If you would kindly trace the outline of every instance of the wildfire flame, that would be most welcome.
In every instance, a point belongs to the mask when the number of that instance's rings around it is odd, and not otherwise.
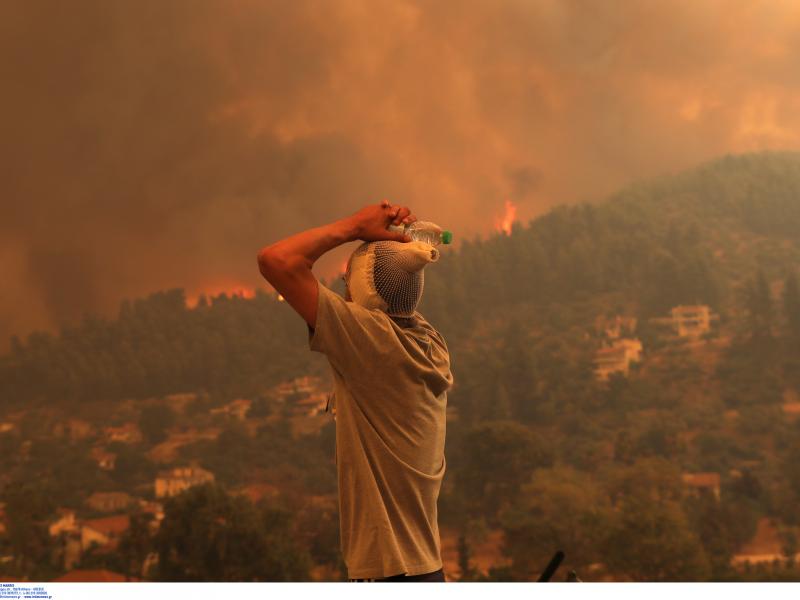
[[[222,282],[204,286],[189,293],[187,293],[186,302],[188,308],[195,308],[197,305],[201,296],[205,296],[210,299],[210,298],[224,294],[230,297],[237,297],[245,299],[251,299],[255,297],[255,289],[238,283],[228,282]]]
[[[509,200],[506,200],[504,204],[504,213],[502,217],[495,219],[495,229],[499,232],[504,232],[507,236],[511,234],[513,224],[516,219],[517,206]]]

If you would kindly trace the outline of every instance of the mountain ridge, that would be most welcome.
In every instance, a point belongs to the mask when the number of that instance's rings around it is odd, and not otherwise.
[[[672,305],[702,303],[725,315],[743,311],[741,287],[760,270],[770,282],[794,271],[800,259],[800,153],[767,153],[723,157],[682,173],[628,186],[601,203],[561,206],[524,225],[516,224],[510,235],[499,234],[486,240],[468,240],[428,271],[421,312],[456,345],[466,343],[481,319],[504,319],[503,313],[528,315],[548,306],[594,305],[599,313],[621,310],[645,319],[664,314]],[[142,397],[199,389],[214,390],[225,395],[251,394],[284,378],[322,369],[322,363],[308,353],[303,325],[287,305],[262,292],[251,300],[221,295],[195,309],[187,309],[183,290],[171,290],[122,303],[117,320],[87,317],[83,323],[54,335],[34,331],[24,342],[13,337],[11,352],[0,358],[0,389],[4,398],[87,397],[94,393],[109,397]]]

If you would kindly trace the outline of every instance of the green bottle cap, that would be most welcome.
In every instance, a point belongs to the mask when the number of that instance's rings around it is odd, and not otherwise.
[[[444,244],[449,244],[452,242],[453,236],[452,232],[445,229],[442,233],[442,237],[441,237],[443,245]]]

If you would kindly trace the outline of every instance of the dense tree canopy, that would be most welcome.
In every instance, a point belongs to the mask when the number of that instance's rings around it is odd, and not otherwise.
[[[165,581],[297,581],[307,579],[310,562],[306,553],[298,544],[294,533],[291,512],[268,506],[255,507],[247,498],[231,496],[218,486],[206,485],[194,488],[169,501],[165,508],[165,516],[156,538],[159,559],[158,566],[158,580]]]

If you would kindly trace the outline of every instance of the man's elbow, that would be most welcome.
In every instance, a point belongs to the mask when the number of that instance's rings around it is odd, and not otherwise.
[[[258,254],[257,259],[259,270],[264,278],[269,280],[271,275],[276,272],[280,272],[283,260],[281,256],[269,247],[264,247]]]
[[[274,278],[276,274],[284,274],[303,267],[304,262],[297,257],[288,257],[270,247],[265,247],[258,253],[257,260],[260,272],[269,282]]]

